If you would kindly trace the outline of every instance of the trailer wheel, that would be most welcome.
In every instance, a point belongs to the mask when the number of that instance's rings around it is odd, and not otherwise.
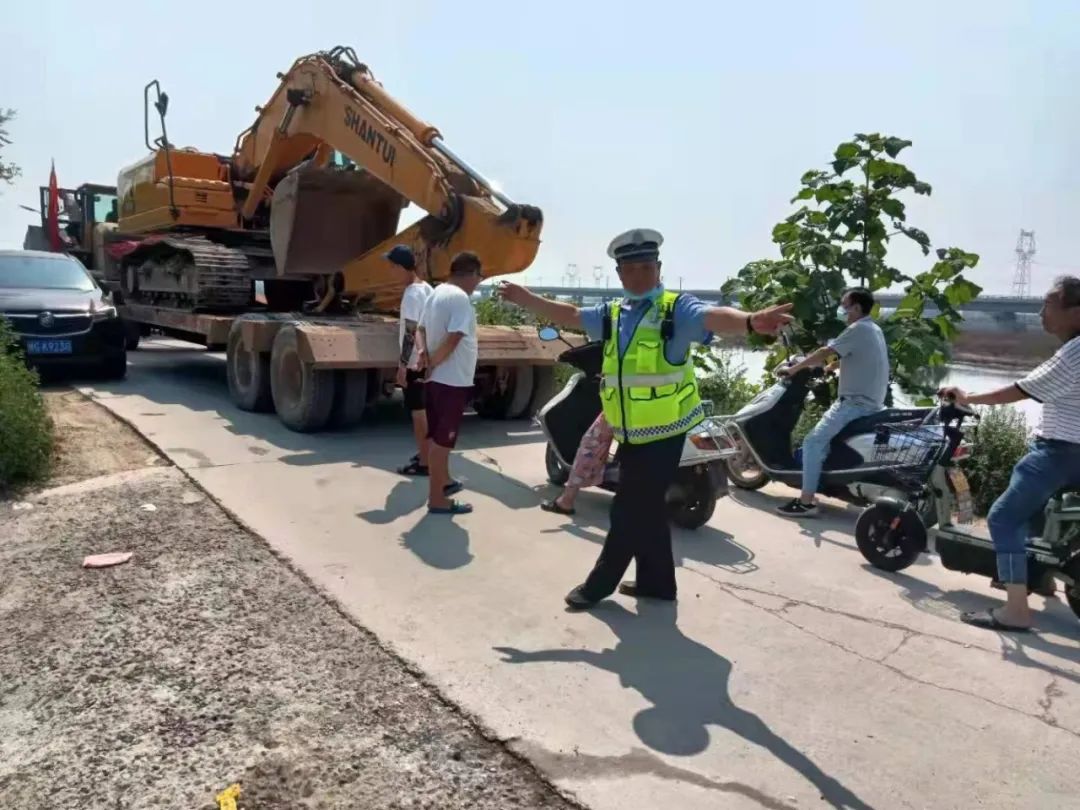
[[[233,403],[243,411],[266,412],[273,410],[273,401],[271,392],[270,353],[252,351],[244,348],[241,336],[240,321],[235,321],[230,329],[228,340],[226,357],[228,386]]]
[[[531,401],[526,412],[523,416],[532,417],[539,412],[541,408],[557,394],[560,389],[556,375],[556,366],[537,366],[533,368],[534,374],[534,381]]]
[[[363,420],[370,399],[369,392],[375,385],[372,372],[362,369],[360,370],[344,370],[333,372],[336,378],[334,400],[330,418],[330,425],[335,428],[346,428],[355,426]]]
[[[329,419],[334,401],[335,380],[333,371],[315,369],[300,358],[296,328],[292,325],[285,325],[278,330],[273,343],[270,361],[270,375],[273,404],[278,416],[286,427],[299,432],[315,432],[325,427]]]
[[[526,415],[533,397],[534,385],[534,367],[526,365],[521,365],[496,370],[496,376],[505,375],[505,386],[500,390],[498,381],[492,391],[476,401],[475,406],[477,413],[484,418],[495,419],[516,419]]]

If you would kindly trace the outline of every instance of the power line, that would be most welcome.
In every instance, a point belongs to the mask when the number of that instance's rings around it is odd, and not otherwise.
[[[1021,229],[1017,242],[1015,250],[1017,258],[1013,286],[1013,294],[1018,297],[1030,297],[1031,279],[1031,263],[1036,252],[1035,231]]]

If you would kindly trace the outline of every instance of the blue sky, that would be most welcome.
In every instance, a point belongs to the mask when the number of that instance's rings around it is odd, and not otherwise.
[[[785,214],[801,173],[828,160],[835,145],[857,131],[879,131],[915,141],[903,157],[935,190],[908,212],[938,245],[960,245],[984,257],[974,277],[992,293],[1010,290],[1018,229],[1035,228],[1040,248],[1033,271],[1036,292],[1059,272],[1080,268],[1080,178],[1077,157],[1080,5],[1066,0],[878,3],[825,0],[819,3],[549,2],[545,4],[463,1],[205,3],[111,2],[105,5],[45,0],[4,10],[0,106],[18,109],[5,157],[22,164],[24,176],[15,187],[0,189],[0,247],[18,247],[32,216],[17,204],[36,205],[38,185],[46,183],[52,157],[62,185],[114,181],[118,169],[143,156],[142,87],[157,77],[170,95],[169,138],[178,144],[227,154],[276,85],[275,75],[299,56],[339,44],[352,45],[390,92],[442,131],[449,146],[520,201],[539,205],[545,213],[544,245],[526,280],[556,284],[571,261],[590,282],[594,264],[610,275],[605,249],[611,236],[630,227],[654,227],[665,233],[664,270],[669,285],[716,287],[749,260],[776,255],[768,234]],[[895,259],[906,270],[919,270],[920,256],[904,250]]]

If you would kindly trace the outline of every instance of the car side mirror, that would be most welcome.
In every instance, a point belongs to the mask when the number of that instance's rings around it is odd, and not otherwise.
[[[560,332],[554,327],[550,326],[546,326],[538,329],[538,336],[541,341],[548,342],[560,339]]]

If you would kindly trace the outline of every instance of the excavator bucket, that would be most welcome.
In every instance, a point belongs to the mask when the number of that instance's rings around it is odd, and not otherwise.
[[[270,235],[278,276],[296,278],[332,274],[341,270],[345,264],[371,249],[397,232],[400,215],[405,203],[404,198],[363,170],[334,167],[321,168],[306,164],[282,178],[274,189],[270,217]]]

